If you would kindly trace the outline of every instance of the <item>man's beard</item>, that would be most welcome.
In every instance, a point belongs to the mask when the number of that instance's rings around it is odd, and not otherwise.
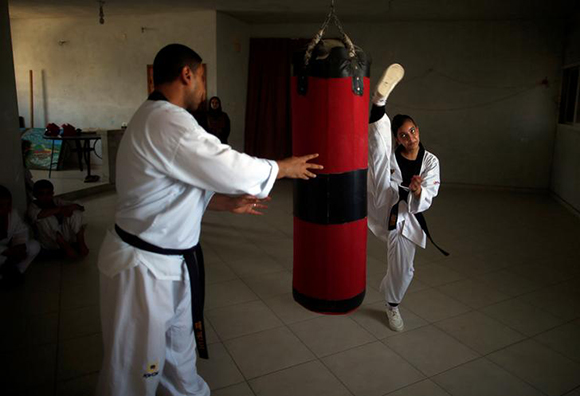
[[[190,112],[192,113],[198,110],[200,103],[201,105],[201,100],[198,101],[197,98],[196,92],[197,91],[193,90],[190,95],[188,95],[186,103],[186,109]]]

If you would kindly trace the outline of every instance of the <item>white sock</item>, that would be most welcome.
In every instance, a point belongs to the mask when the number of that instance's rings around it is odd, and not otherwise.
[[[383,97],[378,94],[379,93],[375,91],[374,95],[373,93],[372,103],[377,106],[381,107],[386,105],[387,97]]]

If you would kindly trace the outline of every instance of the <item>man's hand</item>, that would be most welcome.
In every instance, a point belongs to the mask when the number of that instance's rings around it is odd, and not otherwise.
[[[324,169],[322,165],[307,162],[319,156],[318,154],[304,155],[306,156],[297,157],[293,156],[282,160],[277,161],[279,168],[278,179],[286,177],[296,179],[300,178],[306,180],[317,176],[309,170],[314,169],[319,170]]]
[[[268,207],[263,203],[272,199],[270,197],[260,199],[251,195],[233,196],[229,196],[221,194],[215,194],[209,204],[208,209],[216,211],[227,211],[238,214],[244,214],[261,215],[264,214],[257,209],[265,209]]]
[[[423,181],[424,180],[420,176],[416,175],[412,177],[411,182],[409,186],[410,191],[418,198],[420,197],[422,189],[421,185]]]

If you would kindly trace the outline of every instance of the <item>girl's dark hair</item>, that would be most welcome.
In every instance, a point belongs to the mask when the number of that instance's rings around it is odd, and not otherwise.
[[[391,131],[396,138],[398,129],[407,121],[411,121],[417,127],[417,123],[408,115],[398,114],[394,116],[391,122]]]

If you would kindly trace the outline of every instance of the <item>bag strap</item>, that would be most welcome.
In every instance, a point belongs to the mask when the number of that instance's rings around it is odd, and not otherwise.
[[[305,53],[304,60],[304,67],[308,67],[313,52],[316,45],[320,42],[324,35],[326,31],[331,19],[339,31],[341,36],[341,40],[345,45],[348,50],[349,56],[352,62],[356,57],[356,51],[355,47],[350,38],[346,34],[343,29],[342,25],[337,16],[335,11],[334,0],[331,0],[331,7],[329,12],[323,24],[319,30],[310,42]]]

